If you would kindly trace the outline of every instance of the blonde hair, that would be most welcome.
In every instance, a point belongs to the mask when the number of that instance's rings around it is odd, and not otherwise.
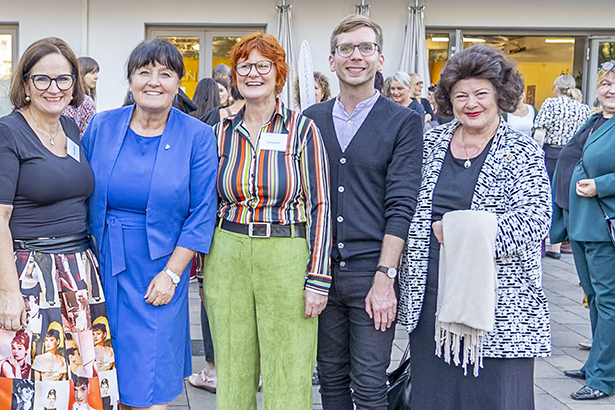
[[[576,81],[573,76],[569,75],[561,75],[556,78],[554,82],[553,87],[558,90],[559,94],[563,96],[567,96],[574,99],[574,94],[575,90],[580,93],[582,92],[576,88]]]

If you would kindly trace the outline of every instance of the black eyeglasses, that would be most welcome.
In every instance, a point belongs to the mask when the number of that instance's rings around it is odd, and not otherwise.
[[[372,56],[379,47],[376,43],[370,42],[364,42],[357,45],[349,43],[338,44],[335,49],[340,57],[346,58],[351,56],[356,48],[358,48],[361,55],[365,57]]]
[[[43,74],[38,74],[34,75],[30,75],[25,78],[30,78],[35,88],[40,91],[45,91],[49,89],[54,80],[58,89],[62,91],[66,91],[70,89],[74,84],[76,76],[72,74],[66,74],[53,78]]]
[[[600,67],[601,70],[610,71],[614,69],[615,67],[615,61],[611,61],[603,63],[602,63]]]
[[[254,67],[259,74],[265,75],[271,72],[272,68],[275,63],[269,60],[262,60],[255,63],[244,62],[236,64],[235,68],[237,75],[244,77],[249,75]]]

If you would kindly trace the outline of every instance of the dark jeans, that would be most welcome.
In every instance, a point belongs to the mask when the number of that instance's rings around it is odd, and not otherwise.
[[[214,362],[214,350],[213,343],[210,330],[208,317],[203,303],[201,303],[201,322],[203,341],[204,344],[205,360],[209,362]]]
[[[355,404],[357,410],[388,410],[387,400],[386,371],[389,365],[392,345],[395,333],[394,324],[384,332],[375,329],[373,319],[370,319],[365,310],[365,298],[371,288],[374,272],[340,272],[338,266],[332,266],[332,286],[326,308],[319,317],[318,352],[317,359],[323,410],[353,410]]]

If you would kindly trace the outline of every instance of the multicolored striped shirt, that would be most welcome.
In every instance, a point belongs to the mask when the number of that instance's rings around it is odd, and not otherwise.
[[[331,231],[328,159],[320,132],[312,120],[286,108],[278,98],[275,111],[270,120],[262,127],[255,147],[252,143],[243,119],[244,108],[237,115],[226,118],[214,127],[218,142],[219,168],[217,185],[220,199],[218,217],[237,223],[264,222],[288,225],[289,224],[306,223],[311,256],[307,263],[305,288],[320,294],[327,294],[331,284],[330,267],[330,251]],[[286,146],[277,149],[262,149],[264,133],[278,134],[277,141],[286,141]],[[287,136],[280,139],[279,134]]]

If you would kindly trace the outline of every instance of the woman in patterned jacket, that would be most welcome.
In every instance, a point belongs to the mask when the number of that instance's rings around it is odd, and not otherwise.
[[[454,114],[455,120],[425,134],[422,180],[416,211],[411,223],[400,276],[400,306],[398,319],[410,332],[412,387],[412,409],[454,409],[525,410],[534,409],[533,382],[534,358],[548,356],[551,350],[548,304],[542,288],[540,259],[541,241],[548,229],[551,215],[550,188],[542,152],[532,139],[514,130],[500,117],[499,112],[513,110],[523,90],[521,75],[499,52],[489,47],[475,46],[456,54],[447,64],[441,76],[436,95],[439,111],[448,116]],[[448,244],[441,220],[445,214],[460,210],[485,211],[480,214],[492,218],[492,253],[483,255],[491,265],[497,288],[492,287],[492,331],[486,331],[478,343],[469,338],[445,346],[449,351],[475,344],[479,356],[463,359],[475,363],[475,376],[464,374],[464,369],[447,362],[433,353],[443,346],[434,342],[437,297],[442,288],[438,280],[440,242]],[[472,304],[481,302],[471,288],[457,297]],[[470,226],[466,232],[470,234],[485,227]]]

